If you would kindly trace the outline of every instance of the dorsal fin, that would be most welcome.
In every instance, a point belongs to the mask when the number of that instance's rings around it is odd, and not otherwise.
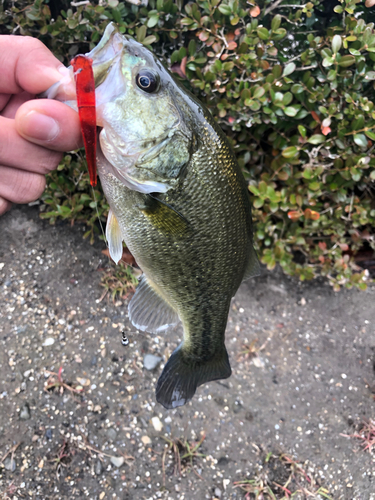
[[[129,317],[134,326],[141,331],[147,331],[151,333],[158,333],[173,327],[180,321],[177,313],[157,292],[148,281],[146,276],[143,275],[128,308]]]
[[[247,229],[249,241],[249,248],[246,267],[244,272],[243,281],[256,276],[260,275],[261,270],[259,261],[255,250],[253,246],[253,231],[251,215],[251,200],[249,191],[246,188],[246,194],[248,202],[249,212],[249,217],[247,223]]]
[[[248,259],[247,264],[244,275],[243,280],[246,280],[252,277],[258,276],[260,273],[260,266],[258,258],[252,244],[251,243],[251,248],[249,253],[248,255]]]

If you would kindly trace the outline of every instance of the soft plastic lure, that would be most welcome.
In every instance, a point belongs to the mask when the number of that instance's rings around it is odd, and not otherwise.
[[[97,185],[96,154],[97,137],[96,124],[96,113],[95,90],[95,85],[91,59],[83,55],[78,55],[70,62],[73,67],[76,86],[77,103],[80,122],[84,143],[88,168],[90,177],[90,182],[93,187]]]

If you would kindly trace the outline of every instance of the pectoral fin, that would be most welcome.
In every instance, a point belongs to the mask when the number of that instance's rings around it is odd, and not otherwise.
[[[153,195],[146,195],[144,205],[139,206],[140,209],[155,227],[165,234],[176,235],[180,236],[186,234],[189,228],[189,224],[182,214],[181,214],[169,204],[157,198]]]
[[[123,238],[121,232],[117,219],[110,208],[108,215],[106,229],[106,238],[108,243],[109,251],[111,257],[117,265],[120,260],[123,252],[123,247],[122,242]]]
[[[179,318],[176,312],[159,294],[152,286],[144,275],[143,275],[128,308],[129,317],[133,325],[138,329],[142,331],[147,331],[151,333],[159,333],[173,327],[179,322]]]

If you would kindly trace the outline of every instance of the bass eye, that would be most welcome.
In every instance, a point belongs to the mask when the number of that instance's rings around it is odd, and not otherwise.
[[[144,69],[139,72],[136,77],[136,83],[139,88],[144,91],[148,93],[151,93],[157,90],[159,81],[157,75],[150,71],[151,70]]]

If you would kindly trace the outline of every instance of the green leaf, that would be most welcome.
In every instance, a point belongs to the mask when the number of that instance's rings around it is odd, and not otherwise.
[[[287,76],[291,74],[295,71],[296,67],[296,65],[292,62],[288,64],[284,67],[284,70],[282,75],[283,77]]]
[[[313,176],[314,178],[314,176],[313,172],[311,168],[305,168],[302,174],[304,178],[310,180]]]
[[[227,15],[229,16],[232,12],[232,10],[230,6],[228,5],[223,4],[219,5],[218,9],[222,14]]]
[[[320,144],[324,142],[325,142],[326,139],[324,135],[320,134],[315,134],[309,138],[307,142],[314,145]]]
[[[250,109],[253,111],[258,111],[261,107],[261,105],[259,101],[253,101],[250,105]]]
[[[306,128],[302,125],[298,125],[298,129],[300,133],[303,138],[306,138]]]
[[[147,31],[147,27],[144,25],[143,25],[138,29],[137,34],[137,41],[141,43],[142,43],[146,35]]]
[[[152,35],[150,35],[148,36],[144,39],[142,43],[145,45],[150,45],[156,41],[157,40],[156,36]]]
[[[280,26],[281,22],[281,16],[278,14],[274,16],[271,23],[271,27],[272,31],[276,31]]]
[[[275,65],[272,69],[272,73],[276,79],[280,77],[282,73],[282,69],[280,65]],[[272,90],[273,89],[270,89],[270,93]]]
[[[253,185],[249,185],[248,187],[249,191],[253,193],[254,195],[259,196],[259,191],[257,187]]]
[[[334,65],[335,59],[332,57],[325,57],[323,60],[322,64],[324,67],[328,67],[332,65],[333,63]]]
[[[253,204],[255,208],[261,208],[263,206],[264,202],[264,200],[262,198],[258,198],[254,200]]]
[[[196,42],[193,38],[192,40],[190,40],[188,47],[188,52],[190,56],[195,56],[196,52]]]
[[[293,95],[289,92],[285,93],[282,99],[282,102],[284,106],[288,106],[292,101],[293,99]]]
[[[193,19],[186,17],[182,19],[181,20],[181,24],[187,26],[191,25],[196,22]]]
[[[157,25],[159,20],[159,16],[157,15],[154,16],[149,18],[149,20],[147,22],[147,27],[151,28]]]
[[[264,181],[260,181],[259,185],[258,189],[259,187],[259,192],[263,195],[265,195],[267,191],[267,185]]]
[[[347,56],[343,56],[338,63],[340,67],[348,67],[355,63],[355,57],[351,55],[345,55]]]
[[[355,134],[353,139],[356,144],[362,148],[366,148],[367,146],[367,140],[365,135],[361,133],[362,134]]]
[[[290,146],[282,151],[282,153],[281,153],[284,158],[292,158],[298,155],[298,148],[295,146]]]
[[[253,98],[258,98],[258,99],[264,95],[265,91],[263,87],[259,87],[255,89],[253,96]]]
[[[269,36],[269,31],[266,29],[268,28],[260,27],[258,28],[257,29],[257,33],[260,39],[265,41],[268,40]]]
[[[272,39],[278,41],[285,37],[287,33],[286,29],[284,28],[278,28],[278,29],[274,31],[272,35]]]
[[[288,116],[292,117],[296,116],[299,110],[295,107],[294,106],[290,106],[285,108],[284,109],[284,113]]]
[[[332,81],[336,79],[337,75],[337,74],[336,70],[333,69],[329,70],[329,71],[327,75],[327,79],[330,81]]]
[[[370,139],[375,141],[375,132],[367,131],[365,131],[366,136]]]
[[[315,181],[315,182],[310,183],[308,186],[310,190],[315,191],[316,191],[320,189],[320,183]]]
[[[342,45],[342,39],[340,35],[335,35],[332,40],[332,50],[335,55],[340,49]]]
[[[272,213],[273,213],[277,212],[279,207],[278,203],[275,202],[271,202],[270,205],[270,209]]]

